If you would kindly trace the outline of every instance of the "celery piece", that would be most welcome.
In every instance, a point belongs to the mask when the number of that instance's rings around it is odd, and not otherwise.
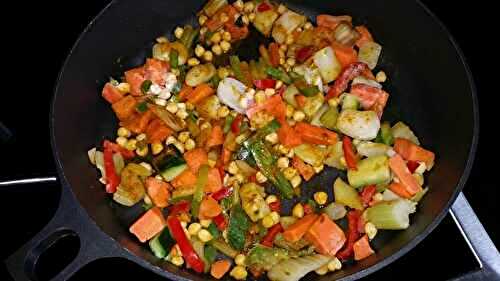
[[[295,96],[299,94],[300,94],[297,88],[296,88],[293,84],[286,88],[286,89],[283,94],[283,97],[286,102],[291,105],[295,108],[298,108],[298,105],[295,99]]]
[[[320,121],[322,125],[331,130],[335,129],[338,116],[339,113],[337,107],[329,107],[327,111],[321,116]]]
[[[382,202],[377,204],[372,207],[368,208],[365,212],[366,220],[374,224],[377,229],[387,229],[394,230],[405,229],[409,227],[409,214],[414,213],[416,209],[415,208],[416,203],[409,200],[403,199],[397,199],[397,200]]]
[[[381,125],[381,127],[377,136],[376,141],[378,143],[382,143],[386,145],[392,145],[394,142],[394,138],[391,131],[391,127],[389,123],[390,122],[383,122]]]
[[[337,178],[333,186],[334,195],[336,203],[340,203],[344,205],[354,209],[363,210],[363,204],[359,195],[356,189],[344,182],[341,178]]]
[[[347,175],[349,184],[356,188],[359,188],[367,185],[374,184],[384,183],[389,181],[391,176],[390,171],[388,159],[387,155],[379,155],[366,158],[358,162],[356,170],[352,169],[349,169]]]
[[[359,104],[360,104],[359,100],[355,95],[349,94],[345,94],[342,100],[342,110],[350,109],[355,110],[356,110],[359,108]]]
[[[207,165],[203,165],[199,168],[197,180],[196,182],[195,189],[193,196],[193,199],[191,205],[191,212],[193,216],[198,217],[199,210],[201,202],[203,198],[204,192],[204,187],[206,184],[208,180],[208,167]]]
[[[425,188],[415,194],[411,199],[413,202],[419,202],[428,191],[428,187]]]
[[[238,256],[238,251],[237,251],[224,241],[220,239],[214,239],[210,241],[210,244],[225,255],[232,258],[236,257],[237,254]]]
[[[409,140],[418,145],[420,145],[420,143],[418,139],[413,132],[405,123],[401,122],[397,122],[396,124],[392,126],[391,131],[392,136],[395,138],[403,138]]]

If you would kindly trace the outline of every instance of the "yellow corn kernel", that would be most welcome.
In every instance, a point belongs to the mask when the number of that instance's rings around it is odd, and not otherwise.
[[[278,136],[276,132],[273,132],[273,133],[266,135],[265,140],[271,143],[272,144],[276,144],[278,141]]]
[[[121,146],[124,147],[126,147],[128,139],[127,141],[127,138],[121,136],[116,138],[116,143]]]
[[[222,79],[226,78],[229,74],[229,72],[227,68],[225,67],[219,67],[217,71],[217,73],[220,79]]]
[[[242,11],[244,7],[244,4],[242,0],[238,0],[234,2],[233,5],[238,11]]]
[[[243,25],[248,25],[250,21],[247,15],[243,15],[242,18],[242,22],[245,24]]]
[[[267,177],[265,177],[259,170],[256,174],[256,178],[257,182],[262,183],[263,183],[267,181]]]
[[[226,106],[221,106],[217,111],[217,116],[220,118],[224,118],[228,116],[229,112],[230,112],[228,107]]]
[[[316,173],[320,173],[324,168],[324,164],[322,164],[318,166],[313,166],[313,168],[315,172]]]
[[[231,276],[237,280],[242,280],[246,279],[247,275],[248,275],[247,271],[244,266],[237,265],[231,270],[230,275]]]
[[[294,107],[289,104],[287,104],[286,107],[286,117],[291,118],[293,115],[295,110]]]
[[[244,4],[244,10],[246,13],[250,13],[253,12],[253,11],[255,7],[254,3],[251,1],[249,1]]]
[[[262,90],[258,90],[260,91],[257,91],[254,97],[255,100],[257,104],[260,104],[264,103],[266,99],[266,95],[264,91]]]
[[[182,119],[186,119],[188,115],[189,115],[185,109],[181,110],[179,110],[176,112],[176,116]]]
[[[312,28],[313,26],[311,22],[306,22],[304,25],[304,29],[306,29],[307,30]]]
[[[291,67],[295,65],[296,61],[295,58],[290,57],[290,59],[289,57],[286,62],[290,67],[291,65]]]
[[[232,37],[231,39],[231,34],[229,32],[225,31],[222,36],[222,39],[228,42],[231,41]]]
[[[184,263],[184,259],[180,256],[173,256],[171,260],[172,264],[174,264],[174,265],[179,267],[183,265]]]
[[[161,142],[156,142],[152,144],[151,147],[153,155],[156,155],[160,153],[164,148]]]
[[[194,51],[196,56],[198,57],[202,57],[204,52],[205,52],[205,51],[204,47],[198,44],[198,46],[197,44]]]
[[[210,219],[203,219],[205,220],[200,220],[200,223],[202,227],[207,228],[209,227],[212,222],[212,220]]]
[[[188,230],[189,234],[193,236],[197,235],[199,231],[200,231],[202,227],[201,228],[201,224],[197,223],[193,223],[189,225]]]
[[[379,71],[376,75],[376,81],[382,83],[386,81],[387,79],[386,73],[383,71]]]
[[[265,228],[269,228],[273,226],[275,224],[273,219],[270,215],[269,213],[268,215],[264,216],[264,218],[262,220],[262,224]]]
[[[298,110],[293,113],[293,120],[297,122],[303,121],[305,118],[305,113],[302,111]]]
[[[213,237],[211,233],[207,230],[205,229],[201,229],[197,234],[198,238],[203,242],[205,243],[213,239]]]
[[[282,168],[283,169],[288,167],[289,165],[289,159],[286,157],[281,157],[277,160],[277,164],[278,168]]]
[[[270,194],[272,195],[268,195],[265,200],[267,204],[270,204],[278,201],[278,199],[276,195]]]
[[[301,184],[302,178],[298,175],[297,175],[293,177],[290,181],[291,184],[294,188],[299,186]]]
[[[365,232],[370,240],[372,240],[376,235],[378,231],[376,227],[373,223],[369,222],[367,222],[364,227]]]
[[[190,132],[188,131],[183,131],[178,134],[178,140],[183,143],[184,143],[188,140],[190,136]]]
[[[119,85],[115,87],[122,93],[129,93],[131,88],[130,84],[128,83],[122,83],[118,84]]]
[[[128,139],[126,146],[124,147],[128,150],[134,151],[137,147],[137,140],[135,139],[130,139],[129,141]]]
[[[245,264],[246,256],[243,254],[238,254],[234,259],[236,265],[245,266]]]
[[[191,150],[195,148],[196,146],[196,144],[194,140],[190,138],[184,143],[184,146],[186,150]]]
[[[256,15],[255,13],[250,13],[248,16],[249,21],[253,21],[255,19]]]
[[[228,21],[229,21],[229,16],[225,13],[221,13],[220,18],[221,22],[224,23]]]
[[[271,88],[266,88],[264,92],[267,97],[273,96],[276,92],[275,89]]]
[[[177,112],[178,108],[176,104],[177,103],[171,102],[169,103],[168,103],[166,107],[167,111],[168,111],[173,114],[175,114]]]
[[[200,64],[200,62],[197,58],[193,57],[191,58],[189,58],[187,62],[189,66],[195,66]]]
[[[147,145],[136,149],[136,154],[142,157],[146,156],[147,155],[149,150]]]
[[[342,264],[340,260],[337,258],[335,258],[331,260],[327,265],[329,271],[333,271],[340,270],[342,268]]]
[[[216,33],[212,35],[210,39],[211,42],[215,44],[218,44],[222,39],[221,35],[220,33]]]
[[[234,175],[238,173],[239,169],[239,168],[235,161],[233,161],[229,163],[228,170],[229,173]]]
[[[225,53],[229,51],[231,47],[231,43],[230,45],[229,41],[223,41],[220,43],[220,47],[221,47],[223,52]]]
[[[303,207],[301,203],[297,203],[293,208],[292,211],[292,215],[298,218],[302,218],[304,215],[304,211]]]
[[[199,24],[202,25],[206,22],[208,18],[207,17],[206,15],[201,15],[198,19]]]
[[[271,217],[274,223],[275,224],[279,222],[280,218],[280,216],[278,212],[274,211],[269,214]]]
[[[147,136],[145,135],[147,134],[142,133],[138,135],[137,134],[136,139],[137,141],[141,141],[145,140]]]
[[[283,172],[284,175],[287,180],[291,180],[297,173],[297,170],[291,167],[288,167],[284,169]]]
[[[205,51],[203,55],[203,59],[208,62],[212,61],[213,57],[213,53],[210,51]]]
[[[176,27],[175,31],[174,32],[176,38],[179,39],[182,37],[184,30],[182,27]]]
[[[326,192],[321,191],[319,192],[315,192],[313,196],[315,201],[320,205],[324,205],[327,201],[328,200],[328,196]]]
[[[279,80],[277,80],[275,87],[275,89],[278,89],[282,87],[283,85],[283,81]]]

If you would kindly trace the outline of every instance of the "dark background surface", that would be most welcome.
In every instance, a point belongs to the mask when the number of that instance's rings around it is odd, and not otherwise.
[[[77,37],[91,19],[106,5],[109,1],[78,1],[48,2],[38,1],[34,3],[24,3],[18,7],[4,8],[4,13],[14,13],[15,17],[5,17],[1,19],[3,54],[2,108],[0,112],[0,121],[12,130],[14,137],[9,144],[0,144],[2,160],[0,180],[31,175],[56,175],[49,141],[48,116],[53,87],[63,61]],[[481,118],[480,138],[478,152],[472,172],[464,192],[495,243],[500,246],[500,228],[498,224],[498,212],[499,185],[495,177],[498,167],[494,160],[498,158],[496,130],[498,120],[494,98],[499,93],[496,85],[498,48],[491,38],[497,37],[493,29],[493,7],[487,7],[484,0],[463,4],[427,0],[423,2],[443,21],[460,45],[471,68],[478,90]],[[474,267],[474,262],[464,243],[457,243],[461,238],[448,215],[441,225],[410,253],[366,280],[394,280],[424,278],[443,280]],[[0,191],[0,212],[2,216],[0,257],[1,261],[26,241],[44,226],[55,212],[59,194],[59,186],[45,184]],[[157,276],[139,267],[120,260],[102,260],[91,264],[79,272],[72,280],[78,280],[139,277],[143,280],[161,280]],[[2,263],[0,269],[0,280],[10,280]],[[58,257],[51,257],[46,263],[58,263]]]

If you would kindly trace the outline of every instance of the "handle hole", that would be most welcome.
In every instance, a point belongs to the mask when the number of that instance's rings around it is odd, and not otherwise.
[[[38,281],[47,281],[54,277],[70,264],[76,257],[80,249],[80,240],[78,236],[73,230],[63,229],[55,232],[37,246],[27,258],[25,263],[26,267],[26,272],[31,275],[31,279]]]

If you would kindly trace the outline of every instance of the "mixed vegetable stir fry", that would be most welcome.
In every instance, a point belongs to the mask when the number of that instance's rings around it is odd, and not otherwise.
[[[102,95],[115,112],[120,124],[115,141],[104,140],[101,151],[94,148],[88,152],[90,160],[100,170],[106,190],[119,205],[131,206],[141,203],[145,211],[130,227],[130,231],[141,243],[148,243],[154,255],[177,266],[184,266],[200,273],[205,272],[218,279],[227,274],[238,280],[246,279],[249,273],[256,277],[266,274],[270,280],[286,281],[297,280],[313,271],[321,275],[340,269],[344,261],[364,259],[376,253],[369,244],[379,230],[396,230],[409,228],[409,216],[425,193],[423,174],[434,166],[434,153],[423,148],[411,129],[401,121],[391,125],[381,120],[389,95],[381,85],[388,79],[382,70],[373,76],[382,49],[365,26],[354,26],[350,16],[317,15],[315,26],[306,17],[279,4],[262,0],[229,3],[225,0],[210,0],[198,14],[199,27],[189,26],[177,27],[171,40],[159,37],[144,65],[125,72],[121,82],[113,79],[104,85]],[[295,204],[290,214],[281,209],[283,203],[300,197],[302,185],[323,171],[324,165],[346,171],[346,178],[338,177],[332,184],[333,198],[319,189],[312,197]],[[246,61],[239,58],[236,46],[252,32],[258,32],[271,43],[258,45],[259,59]]]

